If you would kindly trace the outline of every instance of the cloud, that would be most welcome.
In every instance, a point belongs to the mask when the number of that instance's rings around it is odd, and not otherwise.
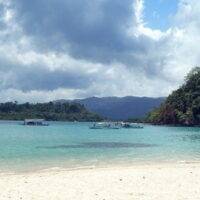
[[[164,31],[149,28],[143,17],[145,9],[145,0],[97,0],[93,2],[86,0],[36,0],[32,1],[22,0],[8,1],[0,1],[0,91],[1,101],[8,100],[29,101],[43,101],[62,98],[77,98],[91,96],[109,96],[113,95],[120,96],[130,95],[141,96],[165,96],[181,84],[186,73],[194,66],[199,64],[200,52],[199,44],[200,3],[196,1],[179,0],[177,14],[173,16],[174,22],[168,30]]]
[[[36,0],[31,3],[25,0],[16,0],[13,6],[16,16],[17,22],[21,24],[26,34],[34,38],[37,46],[42,50],[46,51],[47,49],[55,51],[68,51],[73,57],[82,58],[99,62],[110,62],[114,59],[118,59],[120,55],[126,52],[130,52],[134,49],[136,51],[140,50],[140,46],[137,40],[129,36],[126,32],[127,29],[130,25],[132,20],[134,20],[134,14],[132,6],[133,2],[132,0],[127,0],[123,1],[117,0],[114,1],[110,0],[98,0],[92,3],[88,0],[79,0],[75,1],[69,0],[65,1],[61,0],[60,1],[52,0]]]

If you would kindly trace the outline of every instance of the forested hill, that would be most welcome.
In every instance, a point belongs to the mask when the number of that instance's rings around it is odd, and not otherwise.
[[[151,123],[157,124],[180,125],[186,125],[191,126],[200,125],[200,67],[196,67],[189,73],[185,79],[185,83],[177,90],[172,93],[160,107],[156,109],[147,116],[147,121]]]
[[[1,103],[0,106],[0,120],[23,120],[29,118],[41,118],[50,121],[97,121],[101,120],[101,117],[96,114],[89,112],[84,106],[77,103],[61,103],[63,104],[50,102],[48,103],[42,103],[32,104],[28,103],[22,104],[17,104],[17,102],[8,102],[6,103]]]

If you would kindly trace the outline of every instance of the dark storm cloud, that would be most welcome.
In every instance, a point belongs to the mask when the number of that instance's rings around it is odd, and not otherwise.
[[[36,46],[45,51],[49,50],[58,51],[66,51],[72,55],[73,57],[86,59],[103,63],[108,62],[117,61],[131,65],[134,65],[137,60],[134,55],[145,53],[147,47],[146,42],[152,42],[149,38],[144,36],[141,38],[128,35],[127,31],[130,26],[136,24],[133,6],[133,0],[98,0],[94,1],[88,0],[36,0],[32,1],[22,0],[15,0],[12,4],[15,11],[17,22],[21,24],[26,34],[34,38]]]
[[[15,89],[20,89],[24,91],[35,90],[54,90],[58,88],[82,89],[86,88],[90,85],[90,81],[89,77],[79,74],[78,75],[67,72],[60,70],[54,71],[50,71],[47,69],[42,68],[34,66],[34,70],[30,68],[28,69],[23,69],[22,72],[24,73],[16,73],[16,80],[15,84],[12,88],[16,88],[14,87],[18,85],[18,88]]]
[[[6,59],[1,57],[0,60],[0,72],[1,82],[0,89],[10,89],[8,88],[16,89],[24,91],[37,90],[45,90],[43,91],[54,90],[60,88],[83,89],[88,87],[91,83],[92,79],[89,75],[82,73],[77,73],[59,69],[57,70],[51,70],[43,65],[35,64],[31,64],[28,66],[18,63],[13,63]]]

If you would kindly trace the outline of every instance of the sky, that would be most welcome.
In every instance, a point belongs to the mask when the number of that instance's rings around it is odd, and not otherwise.
[[[178,6],[178,0],[146,0],[144,3],[144,13],[143,11],[144,20],[146,21],[146,25],[151,28],[154,29],[158,29],[162,31],[165,31],[170,28],[171,25],[173,21],[173,16],[176,14]]]
[[[82,98],[94,96],[144,96],[155,97],[166,96],[182,84],[187,73],[195,66],[199,66],[200,60],[200,1],[194,0],[97,0],[36,0],[32,1],[22,0],[0,0],[0,102],[10,101],[27,102],[45,102],[57,99],[67,99]]]

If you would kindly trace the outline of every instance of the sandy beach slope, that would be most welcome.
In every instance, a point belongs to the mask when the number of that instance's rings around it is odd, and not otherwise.
[[[127,167],[117,167],[93,169],[84,169],[68,171],[66,170],[48,170],[40,172],[36,172],[20,174],[0,174],[0,200],[8,199],[17,200],[23,199],[26,200],[188,200],[200,200],[200,164],[167,164],[147,165]]]

